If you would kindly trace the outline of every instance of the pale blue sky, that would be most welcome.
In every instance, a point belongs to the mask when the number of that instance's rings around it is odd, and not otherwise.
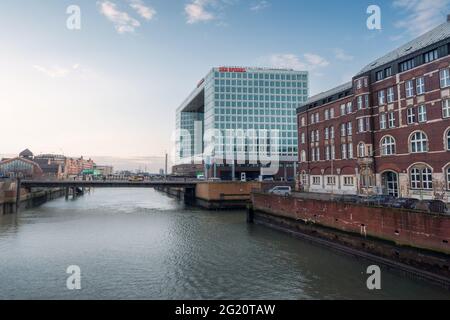
[[[1,124],[0,154],[17,152],[26,147],[38,152],[62,152],[68,155],[117,156],[127,157],[158,156],[170,149],[170,136],[174,126],[175,110],[211,67],[225,65],[289,67],[310,70],[312,95],[348,80],[361,68],[372,60],[442,22],[449,11],[450,0],[394,0],[367,1],[236,0],[112,0],[106,1],[84,0],[6,0],[0,2],[0,92]],[[380,6],[382,14],[382,31],[371,31],[366,28],[367,7],[372,4]],[[73,31],[66,29],[66,7],[77,4],[81,9],[81,30]]]

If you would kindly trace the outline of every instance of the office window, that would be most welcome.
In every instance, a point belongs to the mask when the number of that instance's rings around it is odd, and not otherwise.
[[[428,63],[437,59],[438,59],[438,52],[437,50],[433,50],[424,54],[424,62],[427,63]]]
[[[341,147],[341,157],[343,160],[347,159],[347,144],[342,144]]]
[[[346,113],[346,105],[344,104],[343,103],[340,107],[341,112],[341,116],[344,116]]]
[[[313,185],[320,185],[321,183],[321,177],[315,176],[311,179],[313,179]]]
[[[396,152],[396,144],[394,138],[390,136],[385,136],[387,137],[382,138],[381,143],[381,154],[384,156],[394,155]]]
[[[412,107],[407,110],[407,120],[408,124],[412,124],[416,122],[415,117],[415,109]]]
[[[369,95],[365,95],[365,108],[369,108]]]
[[[327,185],[335,185],[336,183],[336,177],[332,176],[334,177],[327,177]]]
[[[414,91],[413,80],[409,80],[407,81],[406,81],[405,85],[406,97],[409,98],[413,96],[414,96]]]
[[[313,130],[311,133],[311,142],[315,142],[315,133]]]
[[[324,137],[325,135],[324,139],[326,140],[329,140],[329,128],[327,128],[329,127],[325,128],[325,132]]]
[[[383,113],[379,115],[380,123],[380,129],[386,129],[387,122],[386,119],[386,115],[387,114]]]
[[[328,109],[324,111],[324,116],[325,120],[329,120],[329,110]]]
[[[317,130],[315,131],[316,139],[315,141],[318,142],[320,141],[320,137],[319,130]]]
[[[395,88],[391,87],[389,89],[388,87],[387,94],[387,102],[389,103],[393,103],[394,101],[394,89]]]
[[[334,129],[333,125],[330,129],[330,138],[333,139],[335,138]]]
[[[316,148],[316,161],[320,161],[320,148]]]
[[[395,116],[394,112],[390,112],[392,113],[389,113],[389,118],[388,116],[389,124],[389,128],[394,128],[395,126]]]
[[[350,143],[348,145],[348,157],[349,159],[353,159],[353,154],[354,156],[353,149],[353,145],[354,144]]]
[[[413,59],[411,59],[404,62],[400,63],[400,72],[404,72],[411,69],[415,67],[415,60]]]
[[[356,81],[356,85],[358,90],[362,88],[362,83],[361,79],[359,79]]]
[[[382,89],[382,91],[379,91],[378,94],[378,101],[379,105],[381,105],[385,104],[385,93]]]
[[[416,87],[417,95],[421,95],[425,93],[425,84],[424,77],[421,77],[416,79]]]
[[[445,88],[449,86],[450,86],[450,70],[448,69],[444,69],[440,71],[440,84],[441,88]]]
[[[366,147],[364,143],[360,143],[358,146],[358,157],[363,158],[366,156]]]
[[[313,147],[311,150],[311,160],[312,162],[316,161],[315,157],[316,153],[315,155],[315,150]]]
[[[358,120],[358,132],[360,133],[364,132],[364,120],[365,119],[361,118],[359,119]]]
[[[331,147],[331,159],[334,160],[336,159],[335,152],[335,147],[333,144]]]
[[[410,146],[410,151],[413,153],[420,153],[427,152],[428,150],[428,138],[423,132],[419,131],[414,133],[411,137]]]
[[[427,117],[426,106],[424,105],[422,105],[418,107],[418,121],[421,122],[425,122],[427,121]]]
[[[343,177],[344,181],[344,186],[354,186],[354,178],[352,177],[345,176]]]
[[[325,158],[326,160],[330,160],[330,146],[326,146],[325,149]]]
[[[306,122],[304,117],[302,117],[301,120],[301,126],[305,126],[305,124]]]
[[[376,73],[376,81],[378,81],[383,80],[384,76],[384,71],[382,70],[377,72]]]
[[[333,119],[334,117],[334,108],[330,109],[330,119]]]
[[[320,122],[320,114],[317,112],[315,115],[315,121],[316,123]]]
[[[346,124],[344,123],[342,124],[341,125],[341,137],[345,137],[346,135]]]
[[[357,101],[357,106],[358,110],[364,109],[363,108],[363,98],[362,96],[358,96]]]
[[[352,104],[352,102],[348,102],[350,103],[347,103],[347,112],[348,114],[352,113],[353,109]]]
[[[392,69],[393,68],[389,67],[385,69],[385,77],[387,78],[392,76]]]
[[[314,124],[314,118],[315,120],[314,114],[311,114],[310,119],[311,117],[310,122],[312,124]]]
[[[442,110],[443,118],[450,118],[450,99],[447,99],[442,102]]]
[[[352,136],[352,123],[350,122],[348,123],[347,124],[347,134],[348,136]]]
[[[301,162],[306,162],[306,154],[305,150],[302,150],[301,153]]]
[[[411,188],[414,189],[424,189],[431,190],[433,187],[432,171],[430,168],[426,167],[415,166],[410,170],[410,174]]]

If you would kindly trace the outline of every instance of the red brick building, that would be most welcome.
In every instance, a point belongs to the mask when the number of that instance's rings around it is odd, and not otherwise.
[[[450,192],[450,20],[443,24],[366,66],[349,83],[312,97],[297,109],[299,134],[299,169],[301,185],[306,191],[331,192],[339,194],[391,194],[395,196],[423,198],[442,198],[447,201]]]

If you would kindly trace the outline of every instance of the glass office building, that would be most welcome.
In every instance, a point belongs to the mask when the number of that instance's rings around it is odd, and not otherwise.
[[[283,69],[226,67],[212,69],[198,84],[196,88],[177,110],[177,129],[181,129],[179,144],[185,148],[178,148],[177,161],[190,162],[185,159],[204,151],[206,147],[204,143],[200,147],[194,148],[194,129],[197,125],[197,132],[212,130],[218,130],[222,132],[241,129],[245,131],[254,130],[277,130],[280,138],[278,144],[280,160],[284,162],[295,162],[298,158],[298,152],[296,108],[307,100],[309,93],[308,72]],[[234,148],[227,145],[227,138],[222,141],[215,142],[215,150],[227,152],[227,148]],[[185,147],[190,145],[190,149]]]

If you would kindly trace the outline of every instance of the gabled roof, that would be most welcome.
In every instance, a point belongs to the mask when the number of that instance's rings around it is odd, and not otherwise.
[[[416,51],[418,51],[432,45],[444,40],[450,36],[450,22],[445,22],[437,27],[413,40],[398,48],[394,50],[380,58],[372,62],[362,69],[357,75],[358,76],[389,63],[406,56]]]
[[[28,149],[26,149],[22,151],[19,155],[21,157],[33,157],[33,153]]]

